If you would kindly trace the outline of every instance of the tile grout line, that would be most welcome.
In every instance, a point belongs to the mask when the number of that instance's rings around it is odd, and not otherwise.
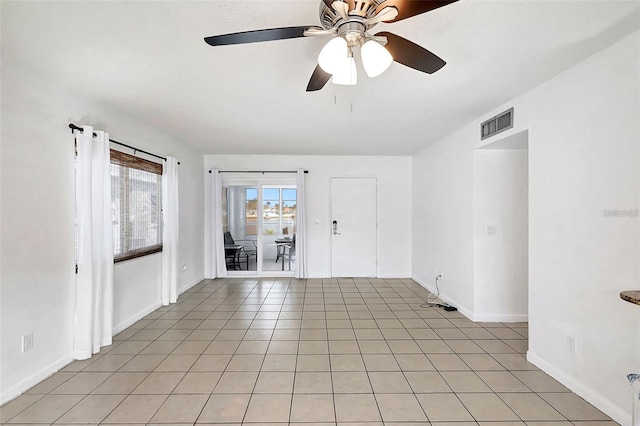
[[[414,393],[413,388],[410,383],[405,374],[404,370],[401,366],[397,359],[396,354],[390,346],[391,353],[396,363],[397,363],[403,378],[404,378],[408,385],[411,390],[415,400],[418,404],[424,415],[427,421],[431,422],[427,413],[417,397],[415,391]],[[422,352],[422,348],[418,346],[413,337],[406,329],[402,323],[404,329],[411,338],[410,340],[419,347]],[[390,310],[396,317],[397,320],[399,320],[396,315],[383,297],[383,300],[385,300],[385,303]],[[433,365],[426,354],[423,353],[429,362],[429,363]],[[425,323],[426,325],[426,320]],[[435,365],[434,368],[435,370]]]
[[[103,419],[103,421],[116,411],[126,399],[134,395],[143,395],[134,393],[156,370],[170,355],[192,355],[188,353],[175,353],[182,347],[187,347],[189,342],[208,341],[206,348],[195,354],[195,361],[184,371],[176,371],[182,375],[168,394],[156,394],[164,398],[152,415],[151,420],[173,395],[182,395],[174,392],[187,375],[194,372],[193,368],[214,342],[227,342],[227,340],[215,340],[223,330],[237,330],[238,343],[201,409],[193,424],[198,421],[204,409],[214,395],[215,389],[226,372],[234,356],[239,355],[243,342],[254,342],[248,339],[250,330],[255,330],[250,339],[261,339],[265,336],[258,332],[263,329],[252,329],[263,307],[279,304],[278,316],[271,332],[260,366],[242,418],[244,423],[269,350],[274,342],[274,335],[277,329],[277,323],[285,312],[293,314],[286,318],[296,318],[295,312],[299,314],[299,318],[296,355],[296,365],[293,372],[293,380],[289,410],[289,424],[293,410],[293,399],[295,395],[295,382],[297,375],[297,364],[300,354],[304,330],[316,330],[313,323],[317,319],[315,315],[310,315],[310,328],[303,328],[306,313],[313,314],[319,311],[306,302],[318,302],[318,296],[322,298],[322,310],[328,357],[335,425],[338,421],[334,376],[334,368],[332,360],[331,342],[342,342],[346,337],[346,332],[330,332],[334,330],[351,330],[368,382],[382,422],[384,421],[364,358],[361,345],[365,341],[357,338],[353,317],[358,312],[366,312],[376,326],[375,330],[382,334],[382,340],[374,340],[384,342],[400,371],[404,380],[412,391],[412,395],[417,399],[417,394],[406,376],[407,371],[401,366],[397,356],[405,354],[413,354],[413,348],[396,347],[392,341],[411,342],[420,349],[420,353],[430,362],[429,356],[421,346],[416,343],[420,340],[410,332],[409,325],[416,315],[425,325],[425,329],[433,330],[439,338],[432,340],[441,342],[469,369],[462,371],[472,373],[484,385],[489,388],[491,392],[455,392],[442,374],[448,370],[440,370],[433,364],[434,371],[452,392],[426,392],[426,394],[443,393],[455,395],[460,404],[466,408],[459,396],[464,395],[492,394],[508,408],[520,421],[529,422],[539,420],[523,420],[503,398],[505,394],[514,393],[525,395],[534,395],[541,400],[562,418],[568,419],[540,395],[545,394],[574,394],[569,390],[560,392],[554,391],[535,391],[515,374],[519,372],[538,372],[542,370],[525,368],[512,370],[509,366],[517,368],[523,356],[521,352],[522,344],[528,341],[528,327],[520,323],[509,325],[509,323],[498,323],[496,327],[485,327],[484,323],[477,323],[479,327],[465,327],[464,318],[437,313],[440,318],[450,321],[451,327],[439,327],[434,329],[427,322],[431,317],[425,317],[413,306],[420,295],[407,280],[398,279],[388,280],[381,279],[373,281],[367,279],[365,284],[359,279],[350,278],[346,280],[321,280],[310,285],[307,280],[302,281],[304,292],[294,291],[294,284],[290,277],[282,278],[276,277],[263,281],[227,279],[219,285],[215,280],[205,280],[187,291],[184,299],[168,309],[160,308],[141,319],[143,326],[138,329],[129,328],[122,331],[124,339],[114,340],[115,345],[79,370],[68,371],[71,375],[45,394],[30,394],[36,399],[7,420],[12,420],[41,401],[44,397],[54,395],[54,391],[80,374],[108,373],[107,377],[89,391],[82,394],[68,394],[82,396],[79,400],[58,417],[56,422],[78,406],[90,396],[120,395],[124,397]],[[466,352],[465,346],[454,345],[456,338],[445,339],[447,334],[439,334],[438,329],[457,330],[463,333],[468,341],[474,343],[486,341],[489,349],[480,346],[480,355],[486,355],[500,366],[502,370],[486,369],[480,363],[481,368],[473,369],[470,363],[477,364],[471,357],[465,360],[461,355],[469,354],[473,355],[477,352]],[[118,374],[144,373],[144,377],[126,394],[94,394],[95,391]],[[507,372],[516,382],[521,384],[529,392],[495,392],[486,380],[478,375],[482,372]],[[115,370],[103,370],[87,371],[93,364],[110,355],[116,356],[131,355],[129,359]],[[136,362],[136,358],[146,355],[164,355],[154,368],[147,371],[140,370],[122,371],[126,366]],[[201,333],[194,335],[199,330],[210,330],[198,328],[207,320],[221,318],[210,318],[214,312],[224,313],[230,312],[229,316],[221,315],[224,321],[215,334]],[[408,334],[407,339],[390,332],[389,337],[383,335],[379,322],[388,319],[400,322],[392,325]],[[157,342],[174,342],[178,342],[168,353],[156,354],[142,354],[147,348]],[[109,353],[128,342],[138,342],[143,341],[148,343],[135,353]],[[482,330],[492,335],[495,339],[473,339],[463,331],[465,328]],[[156,335],[155,340],[130,340],[142,331],[161,330],[162,334]],[[167,328],[147,328],[158,320],[176,321]],[[265,297],[256,298],[261,288],[268,289]],[[284,310],[287,305],[297,306],[301,303],[301,309]],[[244,321],[251,315],[251,321],[247,324],[231,322],[229,321]],[[426,411],[418,399],[419,405],[427,420],[430,420]],[[346,328],[347,323],[332,323],[332,321],[341,321],[346,318],[351,328]],[[351,350],[347,347],[343,350],[345,355],[351,354]],[[242,327],[225,329],[226,325],[240,326]],[[387,309],[381,310],[371,310],[383,306]],[[164,335],[171,338],[165,340],[159,340]],[[201,318],[202,312],[206,312],[208,316]],[[513,333],[517,334],[523,338],[515,338]],[[171,335],[170,331],[182,331]],[[159,321],[156,326],[166,324]],[[241,338],[238,330],[243,330]],[[104,362],[109,364],[109,357]],[[504,357],[496,356],[505,353]],[[340,294],[340,300],[335,296]],[[199,348],[189,349],[199,351]],[[141,333],[140,337],[147,337]],[[332,340],[332,333],[336,339]],[[374,299],[371,294],[377,295]],[[460,371],[450,370],[454,373]],[[254,310],[254,305],[259,307]],[[282,335],[287,338],[292,336]],[[301,293],[302,297],[296,297]],[[341,423],[353,423],[349,421]],[[234,310],[229,310],[233,306]],[[544,385],[540,389],[545,389]]]

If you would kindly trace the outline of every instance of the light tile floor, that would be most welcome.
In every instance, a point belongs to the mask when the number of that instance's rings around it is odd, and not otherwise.
[[[264,279],[223,279],[203,281],[180,296],[177,304],[160,308],[113,338],[115,342],[88,360],[74,362],[0,409],[0,421],[11,424],[183,424],[206,423],[245,424],[286,423],[370,425],[405,425],[463,426],[476,425],[599,426],[615,422],[524,359],[528,344],[526,323],[474,323],[457,312],[446,312],[437,308],[420,308],[428,293],[412,280],[350,279],[298,280],[286,278]]]

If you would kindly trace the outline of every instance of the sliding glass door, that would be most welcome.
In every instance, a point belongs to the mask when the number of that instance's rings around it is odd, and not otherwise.
[[[296,224],[296,185],[262,185],[262,192],[262,246],[262,271],[268,271],[291,272],[295,271],[295,246]]]
[[[258,272],[257,203],[257,190],[255,186],[239,185],[231,185],[223,188],[223,207],[227,209],[223,214],[223,227],[225,242],[225,259],[228,272],[238,271]],[[227,198],[225,203],[224,197],[225,193]],[[225,228],[225,216],[227,224]]]
[[[252,180],[233,178],[223,178],[222,205],[223,213],[223,231],[225,235],[225,259],[229,275],[290,276],[295,272],[295,249],[297,193],[295,185],[290,176],[278,178],[271,176],[267,179]]]

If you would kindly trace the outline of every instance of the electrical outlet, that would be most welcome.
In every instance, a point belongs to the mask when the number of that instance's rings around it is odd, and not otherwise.
[[[566,347],[568,351],[569,352],[575,354],[576,350],[576,340],[574,336],[568,335],[566,337]]]
[[[444,278],[443,271],[437,268],[435,268],[434,271],[434,279],[438,279],[436,278],[442,279]]]
[[[183,265],[182,267],[182,271],[186,271],[187,269],[187,265]]]
[[[486,235],[489,236],[496,236],[496,226],[487,226],[486,229]]]
[[[22,336],[22,353],[24,353],[32,349],[34,344],[33,337],[33,333],[32,333]]]

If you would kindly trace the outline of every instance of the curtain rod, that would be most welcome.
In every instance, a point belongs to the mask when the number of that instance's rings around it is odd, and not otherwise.
[[[218,172],[221,173],[260,173],[264,174],[273,173],[297,173],[297,171],[250,171],[230,170],[228,171],[222,170]],[[304,170],[305,175],[306,174],[310,173],[309,172],[308,170]],[[212,170],[209,170],[209,173],[212,173]]]
[[[110,142],[118,145],[126,147],[134,151],[134,156],[138,152],[144,153],[144,154],[155,157],[164,161],[166,161],[166,157],[163,157],[146,151],[120,142],[112,139],[109,139]],[[70,123],[68,127],[72,130],[78,130],[82,133],[84,130],[80,127],[79,127],[72,123]],[[97,136],[94,132],[93,137]],[[178,161],[177,164],[181,164]]]

